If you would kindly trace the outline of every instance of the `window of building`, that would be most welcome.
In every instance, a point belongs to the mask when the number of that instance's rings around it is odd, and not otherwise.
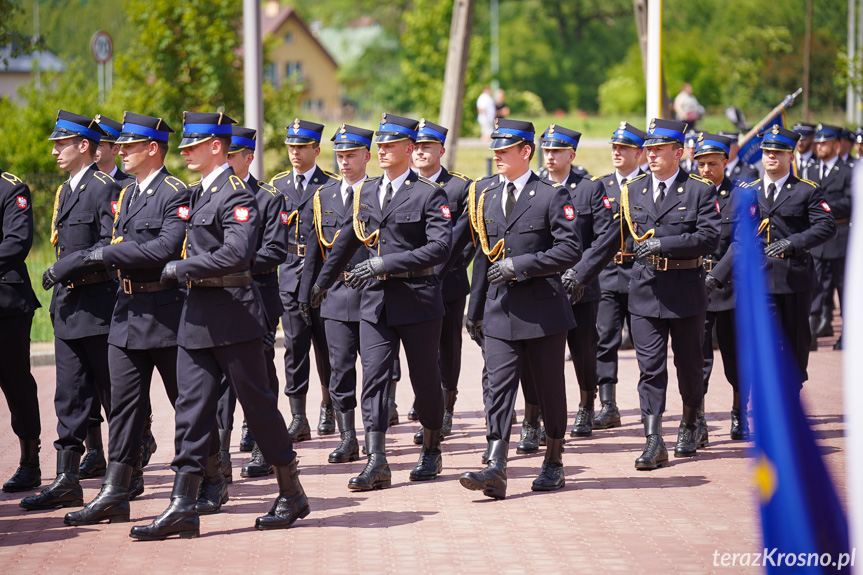
[[[263,77],[265,81],[269,81],[274,87],[278,88],[278,79],[276,73],[276,65],[273,63],[268,63],[264,65],[263,72]]]
[[[293,34],[290,32],[286,33],[285,32],[284,38],[283,40],[285,44],[289,44],[292,43],[293,39]]]
[[[303,81],[303,73],[302,64],[299,62],[287,62],[285,65],[285,74],[286,78],[290,78],[294,81],[299,82]]]

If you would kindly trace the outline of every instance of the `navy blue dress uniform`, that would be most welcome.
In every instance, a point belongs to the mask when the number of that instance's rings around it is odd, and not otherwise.
[[[116,182],[93,163],[59,186],[55,197],[51,241],[56,250],[57,261],[43,275],[43,288],[54,288],[49,310],[54,326],[56,373],[55,409],[58,417],[57,462],[58,473],[54,483],[37,496],[24,498],[20,503],[23,508],[33,510],[82,505],[82,493],[78,475],[93,397],[98,395],[106,413],[110,416],[110,380],[108,366],[108,336],[118,283],[116,277],[109,274],[100,262],[84,263],[84,256],[91,250],[108,244],[111,239],[114,214],[120,190]],[[94,119],[60,110],[50,140],[87,139],[93,151],[103,135]]]
[[[360,348],[360,328],[362,291],[348,287],[342,275],[328,291],[327,297],[321,304],[319,313],[324,322],[329,350],[331,374],[328,384],[340,435],[340,442],[328,458],[329,463],[340,463],[358,460],[359,454],[355,423],[357,375],[356,363]],[[301,307],[308,305],[308,297],[302,296],[309,293],[316,276],[331,253],[334,244],[342,228],[353,223],[353,201],[357,186],[350,186],[345,179],[331,180],[316,190],[313,202],[313,231],[306,254],[306,270],[301,281]],[[332,138],[334,151],[370,150],[374,131],[349,125],[342,124]],[[367,254],[358,249],[345,266],[345,274],[367,259]]]
[[[814,153],[811,141],[814,137],[817,125],[806,122],[798,122],[792,126],[792,131],[800,136],[799,140],[809,139],[810,147],[806,153],[795,152],[796,176],[801,179],[807,179],[811,180],[814,174],[811,170],[813,166],[817,164],[818,160]]]
[[[739,132],[735,131],[724,131],[720,130],[716,135],[729,138],[731,142],[729,148],[729,158],[733,155],[735,159],[729,159],[725,173],[726,177],[734,185],[738,185],[754,181],[760,177],[758,170],[754,165],[744,163],[736,153],[735,148],[739,149]]]
[[[30,371],[30,333],[34,312],[40,305],[32,289],[25,261],[33,242],[33,216],[31,194],[28,186],[13,174],[0,170],[0,348],[4,349],[0,361],[0,385],[9,408],[12,430],[19,439],[21,453],[20,464],[14,475],[3,486],[4,492],[19,492],[37,488],[42,483],[39,457],[41,426],[36,382]]]
[[[280,494],[268,515],[256,519],[258,529],[288,527],[309,513],[308,501],[299,483],[296,458],[291,439],[267,378],[263,341],[266,330],[266,318],[261,294],[251,275],[261,218],[253,192],[226,163],[215,168],[193,189],[183,260],[168,263],[162,273],[163,281],[178,278],[189,287],[180,322],[177,370],[179,395],[176,404],[176,455],[171,465],[176,474],[170,507],[149,525],[132,527],[132,538],[156,541],[178,533],[182,537],[196,537],[199,532],[198,512],[216,512],[228,497],[219,468],[219,444],[211,440],[216,436],[216,414],[220,381],[226,376],[245,412],[255,415],[247,421],[267,461],[275,466]],[[227,158],[233,120],[223,114],[184,112],[183,149],[218,139]]]
[[[286,388],[285,393],[289,398],[293,420],[290,426],[291,435],[296,442],[310,439],[310,429],[306,414],[306,396],[308,392],[310,365],[309,350],[314,347],[316,366],[322,389],[321,415],[318,430],[319,434],[333,434],[335,428],[334,415],[331,400],[327,391],[331,373],[324,323],[318,310],[312,311],[312,326],[307,325],[300,314],[298,295],[304,260],[312,235],[313,206],[312,201],[316,190],[331,180],[338,180],[339,176],[325,171],[316,166],[311,174],[297,174],[295,170],[280,173],[273,177],[270,183],[286,197],[288,217],[288,254],[286,262],[280,266],[279,280],[284,312],[282,319],[282,328],[284,332]],[[319,146],[324,125],[296,119],[287,129],[285,144],[299,146]]]
[[[715,186],[707,180],[680,170],[667,182],[658,182],[653,174],[632,179],[621,191],[621,226],[612,226],[585,257],[584,279],[588,280],[621,249],[621,238],[630,234],[639,245],[632,271],[629,297],[632,337],[640,370],[639,395],[647,440],[644,452],[636,461],[636,469],[653,469],[667,464],[667,453],[661,434],[668,382],[667,349],[670,335],[683,405],[683,416],[675,449],[675,456],[694,456],[697,446],[697,415],[703,399],[702,347],[707,300],[702,259],[716,250],[719,242],[720,215],[717,209]],[[657,119],[651,121],[644,146],[682,144],[685,123]]]
[[[576,326],[569,299],[564,291],[560,274],[578,261],[582,252],[576,213],[566,187],[544,181],[525,166],[526,171],[512,182],[508,179],[486,190],[474,201],[469,199],[471,221],[483,251],[474,261],[468,317],[469,331],[474,338],[484,339],[485,364],[488,376],[488,399],[486,403],[488,451],[488,467],[480,472],[463,474],[459,482],[468,489],[481,490],[487,497],[504,498],[506,493],[506,465],[513,407],[524,364],[529,363],[548,437],[546,456],[541,471],[531,488],[543,491],[561,489],[564,485],[562,450],[567,420],[564,365],[564,351],[568,331]],[[499,119],[492,135],[491,150],[504,150],[526,144],[533,148],[535,135],[532,123]]]
[[[828,204],[816,183],[806,180],[801,180],[789,172],[784,181],[770,182],[760,179],[748,185],[757,191],[758,205],[750,207],[760,221],[759,232],[765,243],[766,251],[774,244],[784,250],[766,258],[768,291],[772,296],[772,308],[786,335],[783,344],[788,346],[787,351],[795,357],[800,373],[799,388],[806,379],[811,335],[808,326],[808,318],[814,274],[810,250],[834,236],[836,225]],[[800,134],[775,126],[763,135],[762,149],[789,152],[793,151]],[[711,273],[723,286],[732,280],[732,264],[735,247],[733,243],[730,249]],[[768,190],[775,192],[768,199]]]
[[[698,175],[697,159],[693,158],[689,158],[688,153],[690,150],[694,153],[698,136],[698,131],[690,130],[685,134],[684,141],[684,145],[686,150],[679,164],[680,169],[688,173]]]
[[[262,297],[266,320],[265,324],[268,334],[264,347],[268,382],[274,394],[278,397],[279,384],[275,361],[275,334],[284,309],[279,291],[278,266],[285,262],[287,255],[287,215],[285,198],[277,189],[249,174],[244,181],[255,195],[256,204],[262,219],[257,239],[255,260],[250,270],[252,278]],[[223,380],[217,413],[222,471],[230,484],[232,477],[230,455],[231,433],[236,402],[236,394],[227,381]],[[245,150],[256,151],[256,130],[232,125],[232,135],[229,155],[241,153]],[[257,477],[272,474],[274,469],[266,461],[260,449],[254,445],[250,462],[241,469],[241,477]],[[243,429],[248,429],[247,421],[243,421]]]
[[[86,257],[87,261],[101,262],[111,275],[119,277],[121,284],[117,294],[108,339],[108,359],[111,378],[111,411],[109,415],[109,460],[101,492],[84,510],[67,514],[65,520],[66,525],[86,525],[105,521],[129,521],[129,501],[144,491],[141,437],[150,416],[150,388],[154,369],[158,370],[171,405],[177,400],[177,336],[186,290],[176,282],[160,283],[160,275],[165,264],[180,257],[190,211],[190,193],[185,183],[173,177],[163,165],[123,188],[120,195],[111,244],[98,248]],[[172,129],[163,119],[126,112],[118,144],[154,143],[166,149]]]
[[[395,185],[386,175],[365,180],[354,190],[353,220],[342,228],[331,253],[312,287],[311,305],[320,304],[321,292],[343,277],[345,266],[363,245],[371,257],[353,268],[348,279],[350,285],[359,286],[370,280],[362,292],[360,320],[360,344],[363,376],[362,407],[368,462],[362,473],[348,482],[351,490],[368,490],[391,486],[391,474],[385,455],[384,443],[389,420],[388,389],[399,342],[403,347],[415,396],[415,405],[424,434],[424,441],[418,464],[410,476],[410,480],[432,480],[441,470],[440,436],[443,408],[438,350],[444,307],[439,279],[435,274],[435,267],[448,261],[451,248],[451,211],[445,189],[411,171],[405,157],[404,172],[395,177]],[[374,140],[380,145],[416,140],[418,121],[389,114],[384,114]]]
[[[852,210],[852,181],[853,169],[837,155],[830,160],[818,159],[809,171],[810,180],[818,184],[835,220],[838,233],[826,242],[812,248],[811,253],[814,260],[817,284],[814,290],[810,312],[810,320],[815,336],[832,336],[833,297],[834,291],[838,292],[840,308],[843,300],[845,261],[851,222],[850,218]],[[842,138],[844,130],[842,127],[819,124],[814,139],[815,143]],[[841,342],[836,346],[841,348]]]
[[[731,416],[731,437],[737,440],[748,438],[748,421],[746,415],[747,397],[742,396],[739,384],[736,343],[735,298],[733,283],[729,281],[722,285],[717,285],[709,274],[730,248],[738,219],[734,211],[734,197],[732,193],[735,187],[727,174],[717,188],[717,203],[721,218],[719,246],[715,252],[704,260],[704,267],[707,272],[708,302],[703,347],[704,366],[703,371],[705,396],[707,395],[709,379],[712,373],[714,362],[713,334],[715,329],[718,346],[723,361],[724,375],[733,388],[733,396]],[[708,154],[722,154],[728,158],[733,139],[719,134],[702,133],[698,141],[696,157]],[[699,419],[704,417],[704,407],[699,411]],[[707,433],[706,422],[702,426],[702,430]]]

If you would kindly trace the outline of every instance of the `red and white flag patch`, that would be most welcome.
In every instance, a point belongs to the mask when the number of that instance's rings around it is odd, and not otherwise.
[[[281,223],[287,225],[289,220],[289,216],[288,212],[281,211],[280,214]]]
[[[239,222],[247,222],[249,219],[249,209],[245,207],[235,207],[235,220]]]
[[[451,218],[451,212],[449,206],[443,205],[445,206],[441,206],[441,210],[444,218],[449,219]]]
[[[721,214],[719,203],[718,201],[715,201],[716,212]]]
[[[606,209],[611,209],[612,207],[611,203],[608,197],[603,197],[603,204]]]
[[[111,205],[112,214],[116,214],[117,213],[118,203],[117,201],[113,201],[112,200]]]
[[[753,218],[757,216],[758,210],[756,205],[750,205],[749,208],[749,213],[750,217],[754,217]]]
[[[28,200],[25,196],[17,196],[17,206],[22,209],[26,209],[29,205]]]
[[[186,206],[182,205],[178,207],[178,217],[183,220],[188,220],[190,215],[190,210],[188,206]]]
[[[564,214],[566,219],[569,220],[573,220],[575,217],[575,212],[573,206],[564,206]]]
[[[822,208],[827,212],[831,212],[832,211],[830,207],[827,203],[826,201],[822,201],[821,204]]]

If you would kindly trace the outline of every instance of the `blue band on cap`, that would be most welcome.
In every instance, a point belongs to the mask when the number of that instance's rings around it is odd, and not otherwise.
[[[183,132],[184,136],[189,135],[201,134],[218,135],[232,135],[232,128],[230,124],[221,125],[211,124],[185,124]]]
[[[698,149],[701,149],[703,147],[716,147],[720,148],[726,152],[726,154],[730,154],[730,148],[726,145],[721,142],[716,141],[712,140],[703,140],[698,144]]]
[[[302,137],[312,139],[316,141],[320,142],[321,138],[321,134],[315,131],[302,128],[292,128],[288,128],[288,138],[293,137]]]
[[[497,133],[513,135],[523,138],[532,142],[535,137],[535,133],[519,130],[506,128],[502,128],[495,131]]]
[[[127,134],[136,135],[163,142],[167,142],[169,139],[169,133],[160,131],[141,125],[130,123],[123,124],[123,131],[120,135]]]
[[[613,137],[623,137],[636,143],[639,147],[643,146],[645,140],[639,136],[631,132],[622,129],[618,129],[614,134]]]
[[[658,127],[653,129],[651,133],[648,134],[648,138],[654,137],[656,136],[672,138],[682,142],[684,139],[684,134],[681,132],[664,128]]]
[[[101,140],[101,134],[96,131],[76,123],[61,119],[57,119],[55,127],[65,129],[100,143]]]
[[[555,140],[560,140],[570,144],[576,149],[578,145],[578,140],[570,137],[562,133],[555,133],[549,137],[546,132],[543,136],[544,139]]]
[[[431,128],[427,127],[422,127],[418,133],[418,137],[424,135],[429,135],[438,140],[444,144],[446,136],[439,132]]]
[[[119,137],[120,133],[120,132],[111,127],[106,124],[100,123],[100,128],[104,131],[108,132],[109,135],[114,137],[115,138]]]
[[[231,146],[250,148],[250,149],[255,150],[256,146],[255,140],[243,137],[237,136],[232,136]]]
[[[397,124],[390,124],[380,124],[378,132],[394,132],[402,134],[407,136],[415,140],[417,137],[417,131],[401,126]]]
[[[796,142],[792,139],[782,134],[775,134],[771,132],[765,134],[763,138],[763,143],[767,143],[773,141],[785,144],[794,149],[796,146]]]
[[[336,143],[339,143],[343,141],[349,141],[362,144],[370,148],[372,143],[370,139],[365,138],[357,134],[351,133],[346,133],[344,134],[339,134]]]
[[[825,127],[821,127],[823,128],[815,132],[815,136],[824,135],[829,135],[838,138],[842,133]]]

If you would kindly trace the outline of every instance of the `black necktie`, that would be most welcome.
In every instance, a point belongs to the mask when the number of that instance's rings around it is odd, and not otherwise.
[[[775,183],[771,183],[768,187],[767,196],[767,200],[768,207],[771,211],[774,205],[776,188]]]
[[[516,189],[514,183],[509,182],[506,187],[506,195],[504,207],[504,214],[506,219],[508,219],[514,208],[516,202],[515,193]]]
[[[392,199],[393,193],[393,188],[391,183],[388,183],[386,187],[384,196],[381,205],[381,209],[382,213],[385,212]]]
[[[298,175],[297,178],[297,188],[301,195],[303,194],[305,189],[304,184],[305,176],[303,175]]]
[[[352,207],[354,191],[352,186],[348,186],[346,190],[346,194],[344,206],[345,212],[350,211]]]
[[[662,204],[665,197],[665,193],[666,185],[664,182],[660,182],[658,186],[659,193],[655,199],[655,208],[657,213],[659,213]]]
[[[68,179],[63,185],[60,194],[60,206],[59,211],[62,212],[65,208],[65,206],[69,199],[72,193],[71,185]]]
[[[140,194],[140,186],[136,183],[132,185],[134,185],[133,192],[130,198],[129,205],[131,207],[133,203],[137,200]]]

